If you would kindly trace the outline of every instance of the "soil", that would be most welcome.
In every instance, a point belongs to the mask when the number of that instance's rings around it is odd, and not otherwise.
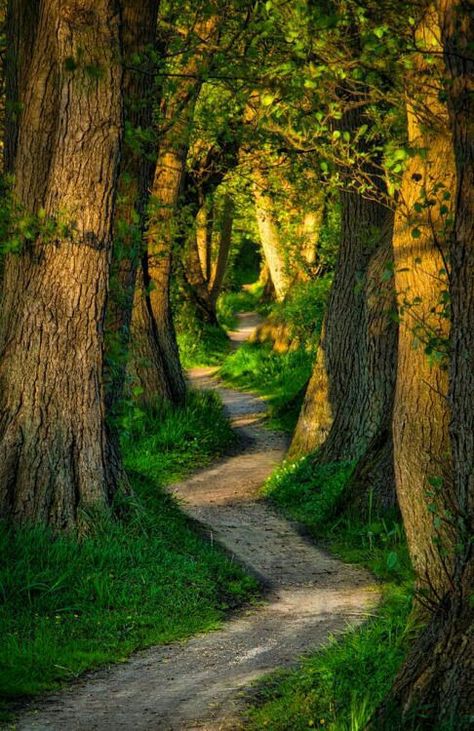
[[[221,629],[194,637],[186,641],[152,648],[134,655],[126,662],[85,676],[63,691],[36,702],[19,718],[17,728],[22,730],[101,731],[172,731],[188,729],[205,729],[209,731],[245,728],[245,705],[249,690],[255,680],[280,668],[294,665],[302,655],[325,644],[330,637],[362,622],[379,598],[373,578],[362,569],[344,564],[317,547],[259,497],[260,486],[284,456],[287,444],[285,435],[267,430],[262,423],[266,409],[264,401],[257,396],[223,387],[216,378],[214,369],[198,368],[190,371],[189,378],[194,387],[216,389],[241,439],[239,452],[170,488],[190,516],[202,524],[210,539],[220,543],[261,580],[266,590],[262,604],[242,611],[227,621]],[[254,312],[239,315],[239,327],[231,336],[234,348],[247,338],[259,322]]]

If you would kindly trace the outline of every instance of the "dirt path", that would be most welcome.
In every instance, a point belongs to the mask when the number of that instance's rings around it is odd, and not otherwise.
[[[128,662],[87,676],[64,691],[42,701],[37,710],[23,715],[17,729],[88,731],[168,731],[186,729],[241,729],[238,717],[243,705],[243,691],[257,678],[280,667],[294,663],[302,654],[323,644],[331,634],[360,622],[377,597],[371,577],[362,570],[348,566],[331,557],[300,536],[294,528],[258,498],[258,488],[285,454],[285,437],[262,428],[261,421],[266,406],[258,397],[222,387],[213,378],[213,369],[195,369],[189,374],[194,386],[218,389],[235,427],[243,437],[242,451],[174,486],[171,490],[182,500],[185,511],[205,524],[213,540],[218,540],[259,576],[268,588],[265,604],[244,612],[227,622],[221,630],[196,636],[188,641],[150,649],[133,656]],[[231,336],[236,347],[249,335],[256,323],[255,314],[240,315],[240,328]]]

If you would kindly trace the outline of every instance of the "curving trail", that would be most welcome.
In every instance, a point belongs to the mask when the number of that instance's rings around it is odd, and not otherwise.
[[[262,580],[267,589],[264,603],[260,607],[248,609],[226,622],[222,629],[195,637],[185,642],[150,649],[134,655],[127,663],[87,675],[64,691],[46,699],[19,719],[17,729],[72,731],[172,731],[184,729],[236,729],[246,727],[237,720],[244,707],[243,693],[255,679],[278,668],[294,663],[304,653],[325,643],[331,634],[361,622],[368,610],[378,601],[372,578],[363,570],[343,564],[302,537],[293,526],[257,497],[260,486],[284,455],[286,444],[283,435],[267,431],[261,423],[265,410],[264,402],[256,396],[222,387],[213,375],[214,370],[202,368],[189,372],[193,386],[218,389],[235,428],[242,437],[240,452],[170,488],[181,499],[184,511],[205,525],[212,539],[219,541]],[[258,321],[253,313],[242,313],[238,330],[231,335],[235,348],[251,333]]]

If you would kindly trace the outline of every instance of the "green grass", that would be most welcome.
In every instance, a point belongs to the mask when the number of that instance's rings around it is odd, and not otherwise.
[[[244,343],[238,350],[227,356],[219,371],[219,375],[227,384],[243,389],[248,389],[257,393],[265,398],[269,404],[270,424],[273,428],[291,431],[295,425],[301,405],[305,386],[311,374],[313,356],[311,352],[301,349],[281,354],[273,352],[270,345]]]
[[[236,292],[235,291],[225,292],[221,294],[217,302],[217,313],[220,325],[227,330],[233,330],[238,324],[237,313],[256,310],[259,305],[259,298],[261,293],[254,284],[251,290],[247,289]]]
[[[124,444],[126,463],[132,477],[134,497],[120,500],[122,519],[117,520],[106,514],[95,515],[89,533],[80,540],[64,535],[55,538],[47,528],[29,527],[13,530],[3,523],[0,527],[0,623],[2,627],[0,642],[0,692],[6,704],[14,699],[47,691],[91,668],[123,659],[137,649],[174,640],[218,626],[230,608],[252,599],[257,589],[254,579],[250,578],[222,551],[205,540],[179,509],[175,501],[162,491],[163,485],[210,461],[215,455],[226,449],[232,435],[215,394],[192,393],[186,406],[175,414],[165,410],[158,422],[149,417],[139,426],[137,421],[131,426]]]
[[[328,646],[306,658],[296,670],[278,673],[258,686],[256,700],[249,713],[248,728],[252,730],[269,728],[273,731],[318,728],[334,731],[357,731],[363,728],[370,715],[389,689],[416,629],[411,623],[412,575],[403,532],[396,515],[377,516],[368,510],[369,518],[364,523],[357,515],[346,513],[339,514],[340,499],[353,468],[351,463],[316,465],[309,456],[293,463],[285,463],[266,483],[264,493],[285,515],[306,525],[311,534],[342,559],[365,566],[384,582],[381,586],[382,598],[380,606],[363,626],[331,641]]]
[[[205,366],[220,365],[228,354],[230,349],[230,342],[225,330],[221,327],[203,324],[190,323],[185,327],[180,328],[177,333],[178,344],[181,362],[184,368],[191,368],[197,366]]]

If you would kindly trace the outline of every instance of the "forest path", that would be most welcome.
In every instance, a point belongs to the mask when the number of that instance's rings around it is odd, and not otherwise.
[[[263,581],[267,591],[262,606],[248,608],[226,622],[222,629],[169,645],[152,648],[134,655],[126,663],[86,675],[64,691],[49,697],[20,718],[17,728],[22,730],[91,731],[177,731],[187,729],[238,729],[242,727],[238,719],[244,705],[245,690],[257,678],[276,669],[295,663],[302,654],[325,643],[331,634],[360,623],[377,600],[373,578],[361,569],[343,564],[301,536],[293,526],[259,498],[258,491],[265,479],[284,456],[287,441],[282,434],[269,432],[261,423],[266,410],[264,402],[257,396],[223,387],[214,376],[215,369],[197,367],[188,374],[193,386],[218,390],[235,428],[242,438],[240,451],[171,488],[188,514],[204,524],[210,536],[222,544]],[[239,329],[230,335],[235,348],[248,337],[258,321],[254,313],[242,313],[239,317]]]

